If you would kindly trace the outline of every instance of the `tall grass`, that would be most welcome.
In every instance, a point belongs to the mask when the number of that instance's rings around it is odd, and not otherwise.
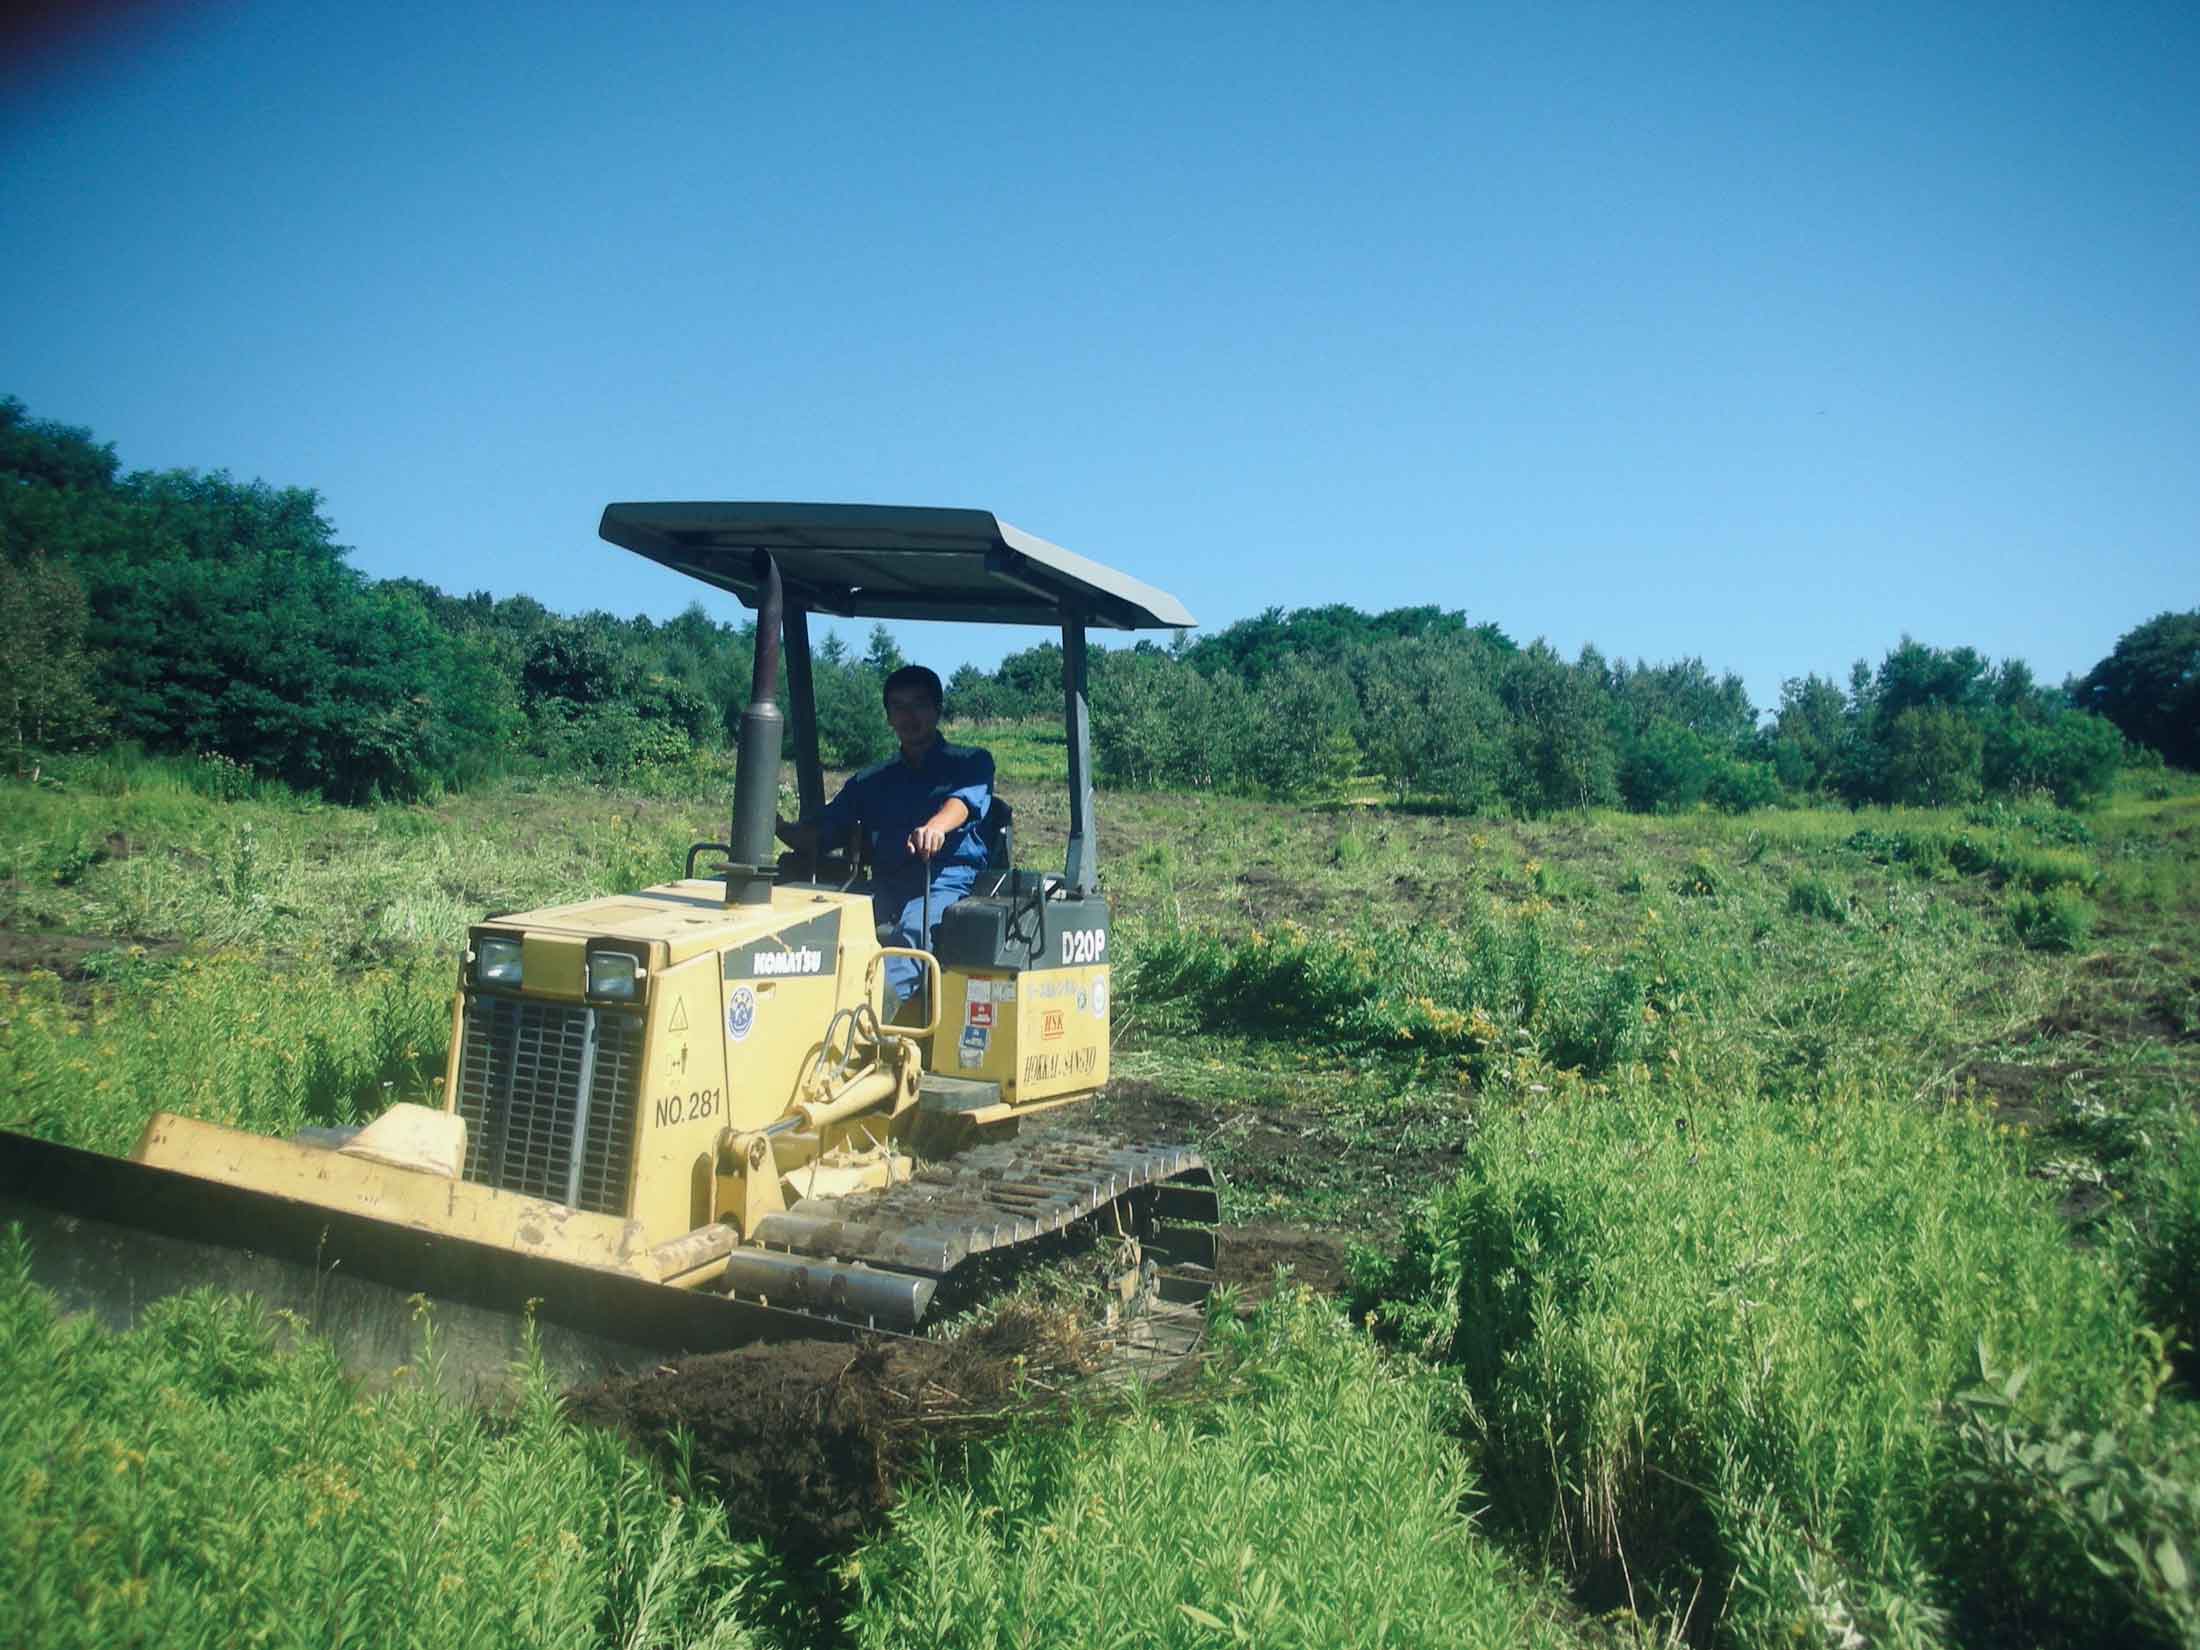
[[[20,983],[0,981],[0,1126],[95,1150],[126,1152],[154,1110],[168,1110],[265,1133],[286,1134],[306,1125],[363,1122],[395,1099],[425,1099],[447,1056],[454,971],[439,962],[411,961],[361,972],[340,971],[309,955],[273,971],[260,959],[237,951],[159,960],[121,950],[93,958],[94,980],[69,986],[51,973],[35,973]]]
[[[1460,1372],[1493,1500],[1526,1539],[1583,1574],[1591,1589],[1655,1607],[1738,1646],[1856,1632],[1872,1643],[1988,1642],[2005,1633],[2082,1645],[2116,1622],[2144,1639],[2147,1598],[2100,1575],[2060,1521],[2004,1499],[1991,1519],[1961,1483],[1969,1458],[1947,1405],[1978,1380],[1982,1346],[1999,1369],[2029,1369],[2018,1421],[2112,1433],[2148,1460],[2158,1368],[2132,1300],[2096,1259],[2073,1251],[2040,1190],[2008,1174],[1999,1139],[1969,1116],[1931,1116],[1909,1100],[1850,1091],[1813,1105],[1747,1103],[1679,1108],[1655,1094],[1528,1109],[1485,1121],[1458,1182],[1433,1200],[1397,1254],[1364,1262],[1361,1287],[1396,1334]]]
[[[1443,1434],[1441,1394],[1431,1382],[1387,1361],[1328,1304],[1285,1293],[1246,1325],[1215,1321],[1240,1392],[1214,1407],[1150,1406],[1124,1421],[1052,1433],[1022,1433],[996,1445],[970,1485],[928,1487],[896,1512],[891,1537],[855,1559],[861,1604],[851,1624],[853,1641],[865,1647],[1179,1647],[1530,1646],[1572,1643],[1545,1594],[1505,1563],[1462,1515],[1474,1487],[1466,1462]]]
[[[21,1238],[0,1234],[0,1507],[0,1643],[64,1650],[68,1647],[403,1646],[419,1647],[745,1645],[756,1642],[738,1618],[770,1591],[759,1555],[730,1543],[722,1519],[665,1491],[607,1435],[568,1426],[538,1365],[528,1373],[517,1409],[494,1421],[413,1384],[361,1401],[319,1341],[278,1350],[287,1333],[252,1304],[194,1295],[159,1303],[133,1333],[108,1336],[81,1319],[64,1319],[31,1283]]]
[[[0,782],[0,919],[10,928],[237,946],[318,947],[339,962],[385,962],[411,948],[455,948],[467,923],[487,914],[664,882],[679,876],[688,842],[723,838],[722,810],[706,800],[657,801],[570,787],[515,808],[518,792],[499,788],[429,806],[338,809],[261,783],[249,798],[211,799],[176,771],[180,763],[112,759],[55,786]]]

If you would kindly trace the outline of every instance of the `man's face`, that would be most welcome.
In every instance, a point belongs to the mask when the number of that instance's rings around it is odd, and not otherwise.
[[[918,755],[928,748],[935,736],[941,712],[925,691],[918,689],[896,689],[886,699],[887,718],[904,752]]]

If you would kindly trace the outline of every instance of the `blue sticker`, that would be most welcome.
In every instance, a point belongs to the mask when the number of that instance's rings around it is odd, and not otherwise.
[[[756,1016],[757,1001],[754,989],[746,985],[739,985],[729,995],[726,1013],[726,1024],[729,1037],[736,1042],[745,1040],[753,1028]]]

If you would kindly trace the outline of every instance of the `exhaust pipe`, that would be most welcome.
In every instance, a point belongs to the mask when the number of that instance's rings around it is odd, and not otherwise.
[[[756,551],[755,562],[760,592],[750,698],[742,716],[738,744],[729,863],[726,868],[727,905],[769,905],[778,864],[774,830],[785,718],[776,703],[783,610],[782,581],[775,561],[767,551]]]

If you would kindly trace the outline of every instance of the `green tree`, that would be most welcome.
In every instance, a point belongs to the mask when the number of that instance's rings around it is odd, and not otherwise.
[[[541,627],[528,640],[520,673],[520,686],[531,713],[540,714],[554,703],[563,707],[555,713],[564,716],[618,699],[636,674],[631,663],[623,657],[606,625],[559,619]]]
[[[993,676],[1003,696],[993,714],[1014,717],[1044,715],[1058,719],[1063,711],[1063,653],[1059,642],[1048,641],[1006,656]],[[1088,676],[1095,655],[1088,655]]]
[[[1570,665],[1540,640],[1506,661],[1499,695],[1509,714],[1515,751],[1510,773],[1513,803],[1528,814],[1609,805],[1617,799],[1617,759],[1601,693],[1603,672],[1601,661],[1586,651],[1582,665]]]
[[[1832,788],[1841,772],[1844,748],[1854,735],[1850,698],[1830,679],[1812,674],[1784,681],[1774,727],[1773,758],[1783,784],[1797,791],[1816,792]]]
[[[1247,757],[1260,732],[1251,695],[1236,678],[1225,674],[1210,679],[1185,662],[1155,649],[1095,651],[1090,674],[1095,767],[1102,782],[1129,788],[1178,787],[1183,789],[1229,791],[1248,787]]]
[[[1419,636],[1389,639],[1362,650],[1355,660],[1361,705],[1361,742],[1370,766],[1389,784],[1401,802],[1416,792],[1441,798],[1467,811],[1486,811],[1499,804],[1505,749],[1505,710],[1496,693],[1493,651],[1472,638]]]
[[[1703,799],[1721,755],[1716,746],[1697,732],[1661,717],[1628,743],[1619,765],[1618,782],[1628,807],[1638,812],[1687,812]]]
[[[1986,658],[1970,647],[1941,649],[1922,644],[1905,634],[1897,646],[1884,657],[1863,697],[1864,709],[1883,724],[1890,724],[1907,710],[1932,706],[1957,707],[1980,704],[1990,697],[1991,683]]]
[[[236,483],[225,475],[178,471],[133,475],[117,485],[96,516],[98,532],[76,541],[69,562],[90,603],[87,640],[99,655],[96,691],[112,710],[115,730],[154,749],[215,752],[341,801],[377,794],[412,795],[445,782],[496,743],[495,696],[480,688],[477,657],[463,657],[417,599],[399,592],[375,593],[349,565],[311,490]]]
[[[892,634],[884,624],[874,624],[868,636],[864,664],[882,680],[908,663]]]
[[[90,613],[82,587],[67,570],[36,554],[21,562],[0,558],[0,709],[6,716],[0,727],[12,768],[23,771],[35,753],[71,749],[93,742],[103,731],[105,716],[91,689],[92,666],[83,646]]]
[[[2066,710],[2044,715],[2022,715],[2009,711],[1996,711],[1983,729],[1982,778],[1987,790],[2004,793],[2045,790],[2066,808],[2082,806],[2108,795],[2123,765],[2125,737],[2107,719],[2087,712]]]
[[[1908,706],[1891,720],[1885,741],[1887,799],[1898,804],[1938,807],[1967,803],[1981,795],[1983,740],[1979,726],[1960,710],[1946,704],[1928,703]]]
[[[1689,658],[1658,666],[1639,661],[1631,667],[1622,660],[1610,672],[1610,687],[1621,711],[1621,726],[1626,732],[1639,735],[1661,721],[1697,736],[1713,749],[1734,749],[1753,735],[1758,717],[1740,677],[1732,672],[1715,678],[1700,658]]]
[[[2109,719],[2131,742],[2157,751],[2165,761],[2188,769],[2200,768],[2200,609],[2183,612],[2163,612],[2122,636],[2109,656],[2096,664],[2076,688],[2078,705]]]
[[[0,477],[22,484],[34,484],[66,492],[105,492],[113,487],[119,465],[112,444],[98,444],[89,429],[31,418],[23,402],[14,396],[0,396]]]
[[[957,668],[945,682],[945,713],[948,719],[962,722],[990,720],[1020,715],[1022,707],[1014,704],[1013,697],[995,681],[992,675],[974,664],[966,663]]]
[[[1356,742],[1357,702],[1350,679],[1340,666],[1293,653],[1265,674],[1255,694],[1260,733],[1246,744],[1240,771],[1247,782],[1272,797],[1320,795],[1357,772],[1360,756]]]
[[[882,678],[860,659],[853,658],[846,644],[837,634],[828,634],[813,652],[813,682],[822,759],[831,766],[858,770],[893,754],[895,739],[882,711]]]

